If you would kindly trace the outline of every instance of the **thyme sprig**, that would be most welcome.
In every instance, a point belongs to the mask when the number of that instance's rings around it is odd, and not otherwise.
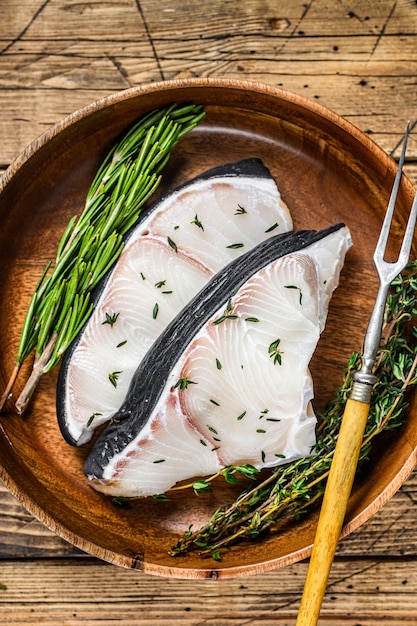
[[[23,325],[14,369],[0,401],[0,411],[9,397],[23,362],[35,350],[35,357],[32,372],[16,404],[19,414],[24,411],[34,390],[42,375],[55,367],[68,347],[91,314],[92,308],[90,296],[93,289],[117,259],[123,248],[123,237],[138,219],[145,203],[160,184],[162,170],[168,160],[172,150],[179,140],[202,120],[205,114],[201,106],[175,104],[168,107],[153,110],[141,118],[110,151],[98,171],[88,192],[84,208],[79,218],[75,216],[70,220],[58,246],[55,262],[47,265],[32,296]]]
[[[227,483],[232,484],[238,483],[240,477],[245,477],[252,480],[255,480],[255,476],[259,473],[258,469],[249,464],[241,464],[243,465],[228,466],[224,467],[215,474],[207,478],[194,481],[193,482],[172,487],[169,491],[177,491],[192,488],[195,494],[199,495],[203,493],[208,493],[212,492],[212,483],[218,478],[222,476]]]
[[[352,374],[360,367],[360,353],[353,353],[349,359],[341,386],[322,413],[318,415],[317,440],[312,455],[258,474],[254,472],[251,477],[257,482],[243,491],[233,503],[218,509],[201,529],[194,531],[189,528],[170,552],[173,557],[193,550],[198,550],[202,554],[221,561],[223,548],[243,539],[251,540],[268,531],[278,530],[281,522],[299,517],[321,499],[333,456],[344,409],[352,384]],[[417,337],[416,317],[417,313],[417,261],[413,261],[405,272],[394,280],[386,307],[384,329],[375,367],[377,378],[373,391],[370,411],[359,458],[359,471],[369,457],[372,444],[383,431],[400,427],[404,422],[407,405],[407,391],[417,383],[417,342],[412,340]]]

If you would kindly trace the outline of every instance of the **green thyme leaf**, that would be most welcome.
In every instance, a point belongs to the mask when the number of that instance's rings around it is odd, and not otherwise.
[[[111,325],[109,326],[113,327],[117,320],[119,316],[119,313],[116,313],[112,315],[106,312],[105,315],[105,319],[102,323],[103,325],[106,324]]]
[[[212,559],[218,562],[221,562],[222,560],[221,554],[220,550],[213,550],[211,553]]]
[[[200,480],[193,482],[192,486],[194,491],[196,495],[200,495],[202,493],[209,493],[212,491],[212,487],[210,483],[204,480]]]
[[[89,418],[86,424],[87,427],[91,426],[92,423],[97,416],[101,416],[103,414],[95,411]]]
[[[158,494],[153,496],[153,498],[158,502],[168,502],[169,500],[169,498],[164,494]]]
[[[279,224],[277,223],[275,223],[267,229],[266,228],[265,233],[267,233],[271,232],[277,228],[278,228]]]
[[[186,377],[182,377],[177,381],[173,387],[173,389],[178,388],[182,391],[186,389],[187,389],[190,384],[197,384],[197,382],[190,380]]]
[[[125,497],[121,496],[117,496],[112,498],[112,504],[117,507],[123,509],[127,509],[125,510],[131,509],[131,505],[129,499]]]
[[[108,376],[109,380],[114,387],[115,387],[116,389],[119,377],[119,375],[123,372],[121,371],[114,371],[116,372],[109,373]]]
[[[190,224],[194,224],[202,230],[204,231],[204,228],[200,220],[199,219],[197,213],[194,218],[190,223]]]
[[[301,288],[294,285],[285,285],[284,287],[288,289],[294,289],[299,291],[299,304],[302,305],[302,292]]]
[[[274,364],[278,364],[281,365],[282,363],[282,352],[279,348],[279,346],[281,341],[282,340],[278,339],[271,343],[268,349],[269,356],[273,359]]]
[[[168,235],[167,240],[169,245],[177,254],[178,250],[177,245]]]

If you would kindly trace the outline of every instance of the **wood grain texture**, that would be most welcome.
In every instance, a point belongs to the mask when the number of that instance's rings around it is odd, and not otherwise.
[[[305,562],[290,566],[286,569],[239,580],[196,582],[158,579],[135,572],[118,569],[94,562],[83,562],[65,559],[61,562],[48,560],[21,563],[7,562],[0,564],[0,580],[7,588],[0,592],[0,624],[40,624],[73,626],[80,623],[90,625],[109,625],[115,622],[128,626],[169,625],[180,626],[290,626],[294,624],[307,567]],[[324,626],[378,626],[382,623],[391,626],[415,624],[417,609],[417,574],[411,563],[393,560],[386,562],[365,558],[359,562],[337,561],[332,571],[319,625]]]
[[[417,6],[413,0],[344,0],[336,3],[323,0],[224,0],[171,0],[161,6],[160,0],[85,0],[1,0],[0,31],[0,173],[36,137],[65,116],[103,96],[133,86],[163,79],[200,76],[223,76],[262,81],[310,97],[349,119],[396,158],[406,120],[416,123],[415,101],[417,66]],[[124,570],[90,559],[59,538],[28,514],[3,486],[0,490],[0,584],[8,587],[0,590],[0,623],[66,625],[83,624],[155,624],[285,626],[294,624],[306,571],[305,563],[239,581],[211,581],[207,583],[159,579]],[[359,530],[340,542],[322,612],[322,625],[375,626],[384,623],[394,626],[417,623],[416,584],[417,533],[416,524],[417,477],[415,472],[392,499]],[[417,145],[415,130],[410,139],[407,172],[413,184],[417,184]]]
[[[175,1],[161,7],[159,0],[119,0],[115,2],[60,0],[22,0],[17,12],[13,0],[3,0],[0,30],[0,86],[2,101],[0,165],[6,165],[40,133],[64,116],[96,99],[121,89],[157,80],[201,76],[223,76],[259,81],[288,89],[318,100],[352,121],[361,129],[370,133],[388,152],[395,149],[407,120],[416,121],[415,100],[417,9],[413,0],[371,2],[357,1],[335,3],[324,0],[286,2],[247,0],[210,0],[203,5],[196,0]],[[409,154],[416,156],[417,144],[412,136]]]

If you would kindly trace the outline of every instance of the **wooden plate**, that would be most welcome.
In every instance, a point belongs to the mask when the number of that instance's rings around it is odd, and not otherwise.
[[[332,301],[327,325],[312,363],[316,394],[315,407],[322,406],[339,384],[350,351],[360,349],[377,286],[372,255],[397,166],[371,139],[345,120],[315,102],[275,88],[250,83],[216,79],[199,79],[159,83],[128,90],[101,100],[61,121],[33,143],[12,165],[3,178],[0,189],[0,250],[2,271],[0,321],[0,384],[2,389],[12,370],[23,317],[31,294],[47,261],[54,258],[57,243],[70,217],[81,212],[87,189],[100,162],[117,137],[135,120],[148,110],[174,102],[193,102],[205,105],[208,117],[197,129],[180,141],[165,171],[164,182],[157,194],[179,184],[211,166],[250,156],[259,156],[270,169],[293,215],[295,228],[320,228],[343,220],[352,232],[354,246],[348,255],[340,286]],[[257,543],[245,543],[226,552],[219,564],[194,554],[174,559],[166,554],[185,528],[201,525],[220,502],[229,500],[232,494],[223,485],[211,495],[197,497],[181,491],[167,504],[145,499],[128,511],[115,508],[110,499],[89,489],[81,470],[86,451],[69,447],[61,438],[55,419],[55,372],[45,376],[25,417],[15,415],[12,401],[0,419],[0,476],[23,505],[56,533],[79,548],[109,562],[155,574],[186,578],[229,577],[259,572],[292,563],[309,555],[318,514],[314,513]],[[416,398],[412,398],[405,426],[385,441],[374,461],[369,463],[366,478],[356,485],[348,508],[344,535],[363,524],[401,486],[415,465],[417,441]],[[401,222],[405,221],[414,192],[411,182],[403,178],[399,200]]]

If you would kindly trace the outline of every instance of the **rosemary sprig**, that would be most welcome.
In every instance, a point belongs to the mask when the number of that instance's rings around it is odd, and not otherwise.
[[[162,170],[168,160],[172,150],[179,140],[202,120],[205,114],[201,106],[175,104],[168,107],[153,110],[139,120],[112,149],[101,165],[89,189],[82,214],[70,220],[58,246],[55,262],[47,265],[31,299],[23,325],[14,369],[0,401],[0,411],[10,396],[21,366],[25,359],[35,350],[35,357],[32,372],[15,405],[19,413],[23,413],[36,386],[42,375],[54,368],[91,313],[90,293],[118,258],[123,248],[123,237],[138,219],[145,203],[160,184]]]
[[[222,549],[242,539],[251,540],[268,531],[279,530],[279,522],[302,515],[322,497],[336,443],[345,405],[352,383],[352,374],[360,364],[360,355],[354,352],[349,359],[341,387],[319,417],[317,432],[317,441],[312,455],[259,474],[253,473],[252,478],[257,480],[256,484],[244,490],[234,502],[217,510],[212,517],[201,529],[194,531],[188,529],[169,553],[175,556],[198,549],[202,555],[210,555],[216,560],[222,560]],[[397,428],[403,424],[407,404],[406,393],[409,388],[417,383],[417,342],[409,340],[417,337],[415,318],[417,313],[417,261],[415,261],[392,283],[392,289],[387,301],[384,329],[375,369],[378,381],[374,387],[370,412],[359,458],[359,472],[367,460],[374,441],[382,431]],[[207,485],[211,486],[213,481],[206,479]]]

